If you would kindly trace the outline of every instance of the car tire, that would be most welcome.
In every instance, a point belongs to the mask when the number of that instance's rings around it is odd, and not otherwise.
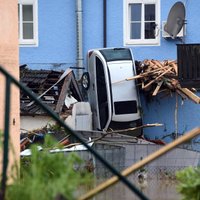
[[[81,81],[82,87],[86,90],[88,90],[90,86],[90,80],[89,73],[88,72],[84,72],[82,76]]]

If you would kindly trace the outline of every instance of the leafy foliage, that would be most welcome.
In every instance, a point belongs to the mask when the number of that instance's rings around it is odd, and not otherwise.
[[[47,150],[38,151],[36,146],[33,145],[32,149],[32,156],[21,159],[21,176],[15,179],[14,184],[8,187],[6,196],[6,200],[44,200],[54,200],[61,199],[72,200],[77,198],[78,192],[77,188],[81,188],[82,186],[87,185],[91,182],[92,178],[90,174],[80,167],[82,162],[78,155],[74,153],[70,153],[66,155],[64,153],[60,153],[50,154],[48,151],[48,146],[55,146],[55,143],[50,138],[46,136],[45,143],[43,148]]]
[[[183,198],[183,200],[200,200],[200,167],[196,168],[188,167],[183,170],[179,171],[176,175],[179,182],[178,187],[177,186],[178,191],[182,194]]]

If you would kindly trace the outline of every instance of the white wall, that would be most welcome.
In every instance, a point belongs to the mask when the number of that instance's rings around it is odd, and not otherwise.
[[[55,124],[55,123],[50,117],[46,116],[34,116],[36,117],[30,116],[21,116],[20,122],[21,122],[20,128],[22,131],[25,130],[31,131],[32,130],[39,129],[44,127],[48,124]]]

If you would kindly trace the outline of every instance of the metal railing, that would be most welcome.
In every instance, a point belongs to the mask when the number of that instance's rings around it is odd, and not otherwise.
[[[47,105],[43,104],[41,100],[28,88],[22,84],[11,75],[2,67],[0,65],[0,72],[4,75],[6,79],[5,96],[5,114],[4,119],[5,117],[4,130],[3,152],[3,163],[1,184],[0,193],[0,199],[3,200],[5,199],[6,186],[7,176],[8,158],[9,148],[9,132],[10,110],[10,105],[11,91],[10,89],[12,84],[16,85],[18,88],[24,92],[37,104],[46,112],[61,126],[68,132],[72,135],[82,144],[106,167],[115,175],[117,176],[120,181],[121,181],[133,192],[141,199],[144,200],[148,200],[148,198],[138,189],[124,176],[119,172],[96,151],[91,147],[74,131],[66,125],[64,121],[60,119],[58,115],[51,110]]]

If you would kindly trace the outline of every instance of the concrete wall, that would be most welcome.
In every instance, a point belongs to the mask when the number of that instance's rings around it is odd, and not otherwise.
[[[0,65],[10,73],[16,78],[18,79],[19,75],[18,60],[18,21],[17,17],[18,15],[17,10],[18,12],[17,5],[17,0],[0,0],[0,8],[1,12],[0,13]],[[11,107],[10,118],[10,138],[15,154],[14,156],[12,151],[10,153],[10,166],[15,160],[19,160],[19,123],[20,125],[19,116],[19,91],[16,87],[12,87],[11,94]],[[4,120],[5,90],[5,82],[4,78],[1,73],[0,78],[0,107],[0,130],[3,131],[4,124]],[[2,153],[2,148],[0,150]]]
[[[118,170],[121,171],[129,167],[143,159],[162,148],[162,146],[153,144],[127,143],[123,145],[114,145],[106,143],[96,143],[93,147],[100,155],[114,167]],[[196,167],[200,165],[200,153],[198,152],[188,150],[180,148],[175,148],[162,156],[144,166],[148,172],[148,177],[160,178],[165,169],[173,174],[178,170],[191,166]],[[86,161],[92,158],[95,165],[96,166],[95,171],[98,178],[108,177],[112,175],[112,173],[97,159],[88,151],[76,151],[82,159]]]
[[[168,152],[162,156],[153,161],[146,166],[148,168],[162,168],[160,169],[167,168],[171,168],[171,170],[176,171],[176,170],[190,166],[194,166],[195,167],[199,165],[200,163],[200,153],[198,152],[188,150],[179,148],[174,148],[174,149]],[[132,145],[125,145],[124,146],[126,150],[125,154],[125,158],[126,162],[125,163],[125,167],[128,167],[137,162],[145,158],[150,155],[154,152],[159,150],[162,146],[157,145],[153,144],[136,144]]]

